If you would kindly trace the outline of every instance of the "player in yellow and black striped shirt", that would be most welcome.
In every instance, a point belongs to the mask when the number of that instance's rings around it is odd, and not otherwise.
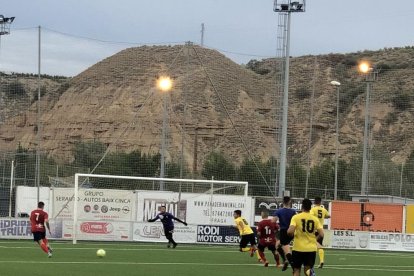
[[[321,197],[315,197],[314,203],[314,207],[311,209],[310,213],[316,217],[317,217],[319,221],[323,228],[325,218],[330,218],[329,212],[322,206],[321,205],[321,201],[322,203]],[[318,251],[320,263],[319,264],[319,268],[323,268],[324,262],[323,238],[322,236],[322,238],[318,236],[317,238],[318,246]]]

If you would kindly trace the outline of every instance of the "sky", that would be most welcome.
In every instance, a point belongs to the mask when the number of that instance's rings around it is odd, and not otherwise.
[[[41,26],[41,72],[47,74],[73,76],[78,74],[95,63],[125,48],[147,44],[182,44],[186,41],[201,43],[201,23],[205,24],[204,46],[218,50],[236,62],[241,64],[253,59],[259,59],[276,56],[278,14],[273,11],[273,0],[93,0],[1,0],[0,13],[7,17],[15,16],[10,35],[1,35],[0,48],[0,71],[34,73],[38,71],[38,26]],[[366,50],[375,50],[387,47],[414,46],[414,0],[389,1],[381,0],[306,0],[306,13],[292,13],[291,40],[291,56],[297,56],[313,54],[344,53]]]

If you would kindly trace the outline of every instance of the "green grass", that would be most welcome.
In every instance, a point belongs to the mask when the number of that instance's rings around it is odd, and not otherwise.
[[[249,257],[247,253],[240,253],[235,246],[202,246],[180,245],[175,249],[167,249],[165,244],[119,243],[80,243],[76,245],[66,242],[53,242],[54,254],[50,260],[33,242],[2,240],[0,244],[0,275],[8,276],[21,275],[85,276],[90,275],[102,276],[113,275],[117,276],[144,275],[182,276],[191,275],[201,276],[254,275],[291,275],[291,272],[283,272],[272,265],[266,268],[257,263],[257,259]],[[360,275],[366,276],[397,275],[414,275],[414,255],[409,253],[375,252],[340,250],[325,250],[325,269],[316,269],[317,275],[355,276]],[[96,251],[99,247],[105,249],[107,254],[105,258],[96,258]],[[268,260],[274,261],[267,252]]]

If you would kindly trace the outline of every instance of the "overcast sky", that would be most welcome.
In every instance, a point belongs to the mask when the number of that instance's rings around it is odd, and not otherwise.
[[[54,75],[76,75],[98,61],[119,51],[124,48],[144,44],[171,44],[189,41],[200,43],[201,22],[205,24],[205,46],[217,49],[238,63],[245,63],[252,59],[275,56],[276,46],[277,14],[273,12],[273,0],[94,0],[2,0],[0,8],[0,13],[7,17],[16,16],[9,35],[2,36],[0,50],[0,71],[37,72],[37,26],[42,25],[42,72]],[[296,56],[311,54],[352,52],[367,49],[377,50],[386,47],[414,45],[414,0],[389,1],[379,0],[307,0],[306,5],[306,12],[292,15],[291,55]],[[120,42],[124,43],[105,43],[96,40]]]

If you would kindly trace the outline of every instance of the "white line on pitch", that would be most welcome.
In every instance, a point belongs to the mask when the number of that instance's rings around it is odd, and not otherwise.
[[[377,271],[396,272],[414,272],[414,269],[400,269],[399,267],[395,267],[399,269],[376,268],[368,267],[370,268],[365,268],[357,267],[359,268],[351,267],[343,267],[339,266],[337,267],[327,267],[327,269],[337,270],[341,270],[360,271]],[[324,268],[325,270],[325,265]]]
[[[252,264],[230,263],[177,263],[169,263],[141,262],[143,263],[135,262],[110,262],[106,261],[104,262],[92,261],[87,261],[83,262],[77,261],[66,262],[62,261],[57,262],[53,261],[1,261],[0,259],[0,263],[14,263],[47,264],[88,264],[111,265],[144,265],[156,265],[160,266],[169,265],[167,266],[176,265],[183,265],[206,266],[263,266],[259,264]],[[326,266],[326,269],[339,270],[367,271],[376,271],[399,272],[414,272],[414,269],[401,269],[405,266],[390,266],[387,268],[376,268],[368,267],[370,268],[354,267],[342,267],[341,265],[335,266]],[[394,267],[399,269],[390,269],[390,267]]]
[[[109,248],[104,248],[108,251],[164,251],[187,252],[195,252],[218,253],[241,253],[237,250],[209,250],[187,249],[174,249],[174,250],[166,248],[115,248],[107,247]],[[99,247],[53,247],[56,251],[59,250],[59,251],[68,250],[95,250]],[[0,246],[0,248],[9,249],[34,249],[38,250],[38,247],[34,246]]]
[[[110,262],[106,261],[102,262],[94,261],[67,261],[69,262],[63,261],[17,261],[9,260],[11,261],[6,260],[4,261],[0,260],[0,263],[19,263],[42,264],[102,264],[125,265],[187,265],[210,266],[264,266],[260,264],[252,264],[230,263],[221,263],[223,264],[217,263],[180,263],[178,262],[170,263],[142,262]]]
[[[406,259],[410,259],[414,258],[414,255],[408,254],[381,253],[379,254],[356,254],[358,255],[348,253],[344,254],[338,253],[328,255],[332,255],[338,256],[359,257],[371,257],[382,258],[397,257]],[[196,252],[217,253],[238,253],[238,250],[221,250],[199,249],[181,249],[184,247],[178,247],[180,248],[173,251],[180,252]],[[106,250],[109,251],[167,251],[167,250],[171,251],[171,249],[165,248],[119,248],[107,247]],[[55,247],[56,250],[95,250],[99,247],[79,247],[76,246],[72,247]],[[0,248],[11,249],[39,249],[35,246],[1,246],[0,244]],[[190,246],[186,248],[191,248]]]

